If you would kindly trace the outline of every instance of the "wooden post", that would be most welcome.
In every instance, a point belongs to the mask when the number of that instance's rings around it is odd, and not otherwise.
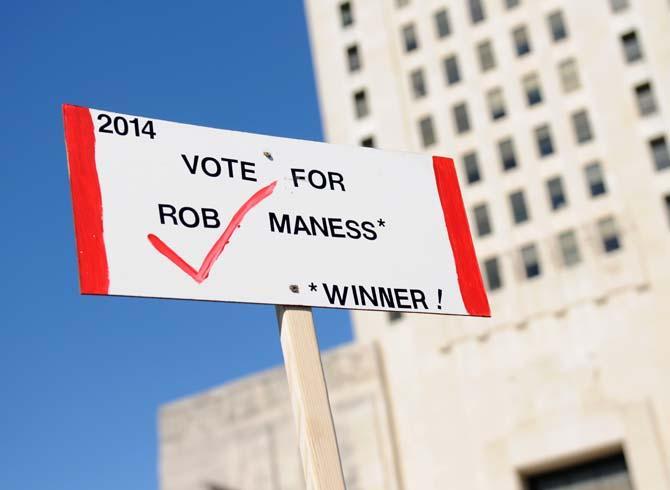
[[[276,310],[279,325],[281,342],[295,422],[297,430],[307,490],[345,490],[344,480],[327,390],[315,331],[311,307],[277,306]]]

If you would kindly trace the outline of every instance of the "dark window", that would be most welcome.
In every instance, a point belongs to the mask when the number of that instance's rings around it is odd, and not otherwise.
[[[664,196],[664,198],[666,214],[668,220],[668,224],[670,227],[670,193]]]
[[[555,177],[550,179],[546,182],[549,199],[552,210],[557,210],[567,205],[567,199],[565,194],[563,185],[561,177]]]
[[[419,127],[422,143],[424,147],[428,147],[436,143],[436,141],[432,117],[428,116],[423,118],[419,122]]]
[[[629,5],[629,0],[610,0],[610,3],[612,11],[616,13],[617,12],[627,9]]]
[[[475,152],[469,152],[463,156],[464,167],[468,183],[471,184],[475,183],[481,180],[481,177],[477,155]]]
[[[480,66],[482,71],[486,71],[494,68],[496,63],[492,45],[490,41],[484,41],[477,45],[477,49]]]
[[[468,2],[470,15],[472,23],[475,24],[484,20],[485,16],[484,6],[483,5],[482,0],[467,0]]]
[[[607,253],[611,253],[621,248],[621,244],[619,234],[617,223],[613,217],[607,217],[598,221],[598,229],[603,249]]]
[[[457,83],[461,79],[459,67],[456,55],[452,55],[444,59],[444,64],[445,74],[446,80],[449,85]]]
[[[657,107],[654,94],[650,83],[646,82],[635,87],[636,98],[639,112],[641,116],[652,114],[657,111]]]
[[[464,102],[458,104],[453,107],[453,113],[455,125],[457,133],[462,133],[466,132],[470,130],[470,123],[466,104]]]
[[[414,24],[408,24],[402,28],[402,35],[404,47],[406,52],[410,52],[418,49],[419,44]]]
[[[424,74],[422,69],[415,69],[410,75],[410,79],[411,83],[412,91],[414,98],[419,98],[424,97],[427,93],[427,89],[425,81]]]
[[[540,157],[544,157],[553,154],[554,150],[550,130],[548,125],[544,125],[535,129],[535,136]]]
[[[360,90],[354,93],[354,99],[355,113],[357,118],[363,118],[369,114],[369,108],[366,94],[365,90]]]
[[[606,194],[607,190],[601,165],[595,161],[584,168],[589,194],[593,197]]]
[[[401,8],[409,4],[409,0],[396,0],[396,6],[399,8]]]
[[[442,9],[435,13],[434,17],[437,37],[442,38],[448,36],[451,32],[449,17],[448,13],[446,9]]]
[[[349,1],[340,3],[339,7],[341,26],[346,27],[352,25],[354,21],[352,7]]]
[[[575,133],[576,140],[578,144],[582,144],[587,142],[593,139],[593,134],[588,114],[584,109],[573,114],[572,117],[573,126]]]
[[[393,323],[400,320],[401,319],[403,315],[402,312],[394,311],[392,311],[388,313],[389,322]]]
[[[499,262],[497,257],[492,257],[485,260],[483,264],[484,274],[486,282],[486,286],[488,291],[494,291],[502,287],[502,277],[500,271]]]
[[[520,4],[520,0],[505,0],[504,2],[507,9],[511,9],[519,5]]]
[[[564,19],[561,11],[557,11],[550,14],[547,18],[552,38],[556,42],[561,40],[567,38],[567,29],[565,25]]]
[[[523,191],[517,191],[509,195],[509,200],[512,212],[513,218],[514,223],[519,224],[525,222],[529,220],[529,215]]]
[[[540,87],[540,83],[537,74],[532,74],[524,77],[523,80],[523,84],[524,90],[526,94],[527,104],[531,106],[538,104],[542,102],[542,92]]]
[[[535,244],[530,244],[521,248],[520,252],[524,270],[525,276],[528,280],[529,279],[539,276],[541,274],[541,270],[538,251]]]
[[[559,65],[559,74],[561,81],[562,88],[565,93],[569,93],[579,88],[580,83],[576,60],[572,59],[563,60]]]
[[[502,90],[499,87],[488,92],[487,97],[491,118],[495,120],[505,117],[506,111]]]
[[[475,221],[475,225],[477,232],[478,237],[482,237],[488,235],[492,233],[492,226],[489,217],[488,208],[486,204],[482,204],[474,206],[473,211]]]
[[[649,144],[656,170],[662,170],[670,168],[670,153],[665,136],[659,136],[649,141]]]
[[[357,45],[353,45],[347,48],[347,60],[349,72],[355,72],[361,70],[361,59],[358,47]]]
[[[621,36],[621,38],[624,54],[625,60],[629,63],[634,62],[643,58],[642,49],[637,35],[635,31],[631,31]]]
[[[528,490],[576,490],[580,489],[607,490],[632,490],[633,488],[623,454],[619,453],[615,455],[601,458],[572,466],[551,471],[529,477],[526,480]]]
[[[523,56],[531,52],[531,48],[529,38],[527,30],[525,26],[521,26],[513,30],[512,35],[516,51],[517,56]]]
[[[499,142],[498,147],[503,169],[505,171],[511,170],[517,166],[517,160],[515,155],[515,151],[513,142],[511,138],[507,138]]]
[[[367,137],[362,139],[360,143],[361,146],[365,147],[374,148],[375,146],[374,138],[373,136],[369,136]]]
[[[562,262],[564,266],[569,267],[576,265],[581,261],[581,256],[578,245],[576,234],[572,229],[558,234],[558,242],[561,253]]]

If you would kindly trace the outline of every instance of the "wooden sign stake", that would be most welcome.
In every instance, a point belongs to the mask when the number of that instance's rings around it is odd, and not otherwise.
[[[276,306],[283,354],[294,418],[297,430],[307,490],[345,490],[344,480],[331,411],[315,330],[311,308],[294,306]]]

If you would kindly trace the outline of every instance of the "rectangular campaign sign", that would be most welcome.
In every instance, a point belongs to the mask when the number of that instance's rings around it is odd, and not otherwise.
[[[81,293],[431,313],[489,316],[489,308],[472,242],[453,161],[449,158],[290,139],[208,128],[69,105],[64,105],[64,126],[73,203]]]

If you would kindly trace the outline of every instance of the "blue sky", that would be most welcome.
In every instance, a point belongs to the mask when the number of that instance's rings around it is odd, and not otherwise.
[[[0,241],[2,257],[0,354],[0,489],[152,489],[157,487],[156,413],[159,405],[282,362],[273,307],[165,300],[83,297],[78,294],[74,239],[61,116],[62,102],[201,125],[315,140],[322,139],[303,8],[300,0],[241,2],[180,2],[183,7],[144,2],[9,2],[3,9],[3,27],[0,33],[3,105],[0,144],[3,154],[0,181],[3,231]],[[321,348],[339,345],[352,337],[348,315],[343,311],[315,311]]]

